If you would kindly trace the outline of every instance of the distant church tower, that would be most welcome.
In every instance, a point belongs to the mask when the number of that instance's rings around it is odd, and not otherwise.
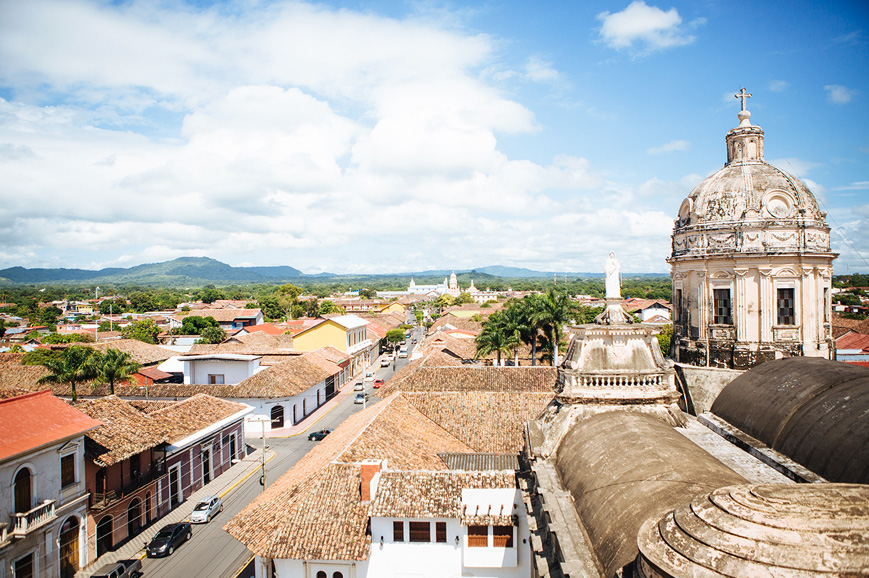
[[[763,129],[750,123],[745,100],[751,96],[743,89],[735,96],[742,100],[738,126],[726,134],[727,162],[723,168],[703,181],[682,201],[672,235],[671,274],[673,286],[674,324],[672,354],[677,361],[694,365],[745,369],[768,360],[789,356],[832,357],[833,345],[830,326],[831,310],[830,294],[834,255],[830,250],[829,229],[812,193],[803,182],[763,161]]]
[[[449,283],[448,294],[452,296],[457,296],[461,293],[458,284],[457,277],[454,271],[450,275]]]

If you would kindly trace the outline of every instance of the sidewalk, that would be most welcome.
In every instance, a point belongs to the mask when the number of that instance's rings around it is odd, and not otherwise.
[[[125,544],[113,551],[107,553],[97,559],[86,568],[81,570],[75,574],[75,578],[88,578],[105,565],[123,559],[142,558],[145,554],[143,545],[151,540],[158,530],[167,524],[188,520],[194,506],[200,498],[212,495],[224,496],[249,477],[260,472],[262,461],[262,449],[257,449],[235,464],[229,469],[209,483],[202,487],[176,508],[155,522]],[[275,454],[273,450],[267,450],[266,461],[270,460]]]

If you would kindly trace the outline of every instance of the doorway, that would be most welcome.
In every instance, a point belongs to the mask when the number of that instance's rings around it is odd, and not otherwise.
[[[170,468],[169,475],[170,506],[170,509],[179,505],[181,501],[180,467],[180,465],[177,465]]]
[[[210,483],[211,479],[211,449],[209,448],[203,450],[202,457],[202,475],[203,485]]]
[[[80,524],[78,518],[73,516],[67,519],[61,526],[59,540],[60,578],[73,578],[79,567],[79,544]]]
[[[96,529],[97,551],[97,557],[101,556],[112,549],[113,545],[112,534],[112,516],[106,516],[99,521]]]
[[[140,507],[141,501],[137,498],[130,501],[127,511],[127,524],[128,538],[134,537],[139,531],[141,527],[140,516],[141,516]]]

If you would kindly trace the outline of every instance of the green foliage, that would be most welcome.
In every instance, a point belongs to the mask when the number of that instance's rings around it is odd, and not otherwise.
[[[318,313],[319,315],[323,315],[337,313],[344,313],[344,310],[336,305],[335,303],[329,300],[324,300],[320,302]]]
[[[97,351],[93,355],[92,360],[96,368],[96,378],[101,383],[108,383],[110,386],[110,394],[115,395],[114,386],[116,382],[125,380],[140,370],[142,366],[132,358],[130,354],[110,347],[104,354]]]
[[[227,334],[220,326],[211,326],[201,330],[199,343],[212,344],[219,344],[226,340]]]
[[[38,309],[38,319],[37,324],[42,325],[55,325],[59,317],[63,313],[61,309],[55,306],[49,306]]]
[[[476,313],[470,317],[470,321],[477,322],[482,322],[483,318],[481,314],[477,313]]]
[[[671,324],[664,327],[660,333],[656,336],[662,352],[665,357],[669,356],[671,346],[671,342],[673,331],[673,325]]]
[[[405,339],[405,331],[399,328],[388,329],[386,336],[386,339],[388,343],[394,344],[398,343]]]
[[[222,292],[218,291],[213,285],[209,285],[197,292],[197,298],[203,302],[203,303],[210,304],[219,299],[223,299],[225,298]]]
[[[202,317],[200,316],[191,315],[183,318],[181,327],[173,329],[171,333],[175,335],[201,335],[202,331],[208,328],[215,327],[219,327],[219,323],[211,316]]]
[[[360,298],[367,299],[374,299],[378,296],[376,290],[367,288],[359,290],[358,294]]]
[[[453,297],[447,294],[443,294],[438,297],[434,302],[435,305],[439,307],[447,307],[452,305],[454,301]]]
[[[849,293],[841,293],[836,295],[832,299],[833,303],[841,304],[846,305],[863,305],[859,297],[853,294]]]
[[[146,319],[132,322],[121,330],[122,337],[126,339],[135,339],[146,343],[153,344],[157,344],[157,338],[161,332],[160,328],[156,325],[152,319]]]
[[[40,339],[43,344],[83,343],[94,342],[93,336],[84,334],[61,334],[54,332]]]
[[[48,349],[39,348],[26,353],[22,357],[20,362],[24,365],[46,365],[46,360],[52,359],[56,357],[59,357],[61,352]]]
[[[863,320],[867,318],[867,314],[855,313],[848,312],[844,312],[840,314],[840,318],[858,320]]]
[[[139,312],[139,313],[156,310],[155,303],[152,295],[147,292],[140,291],[130,294],[130,309],[134,312]]]
[[[497,359],[497,365],[501,365],[502,353],[508,353],[519,345],[521,340],[519,331],[509,318],[502,312],[494,312],[489,318],[475,339],[476,351],[474,358],[478,359],[491,353],[496,353]]]
[[[473,299],[468,292],[462,292],[453,300],[453,305],[458,305],[474,303]]]
[[[104,315],[115,314],[120,314],[125,312],[127,307],[127,302],[123,299],[118,298],[114,299],[104,299],[99,305],[98,309],[100,313]]]
[[[414,315],[417,321],[417,323],[421,324],[423,320],[424,316],[424,314],[422,310],[416,310],[414,311]]]
[[[44,358],[42,364],[49,370],[49,374],[39,379],[38,383],[70,383],[73,402],[77,400],[76,384],[94,377],[98,374],[97,360],[94,356],[95,351],[91,348],[79,345],[72,345],[62,351],[59,356]]]

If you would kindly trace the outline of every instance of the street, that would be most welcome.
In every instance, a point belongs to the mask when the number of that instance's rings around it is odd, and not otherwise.
[[[193,536],[189,541],[181,545],[172,555],[165,558],[143,558],[143,574],[147,577],[182,578],[234,578],[252,556],[251,552],[223,530],[222,526],[262,492],[259,475],[253,475],[223,497],[224,510],[209,523],[193,525]],[[294,465],[318,442],[308,441],[307,432],[288,438],[267,438],[266,443],[277,454],[266,463],[267,481],[274,481]],[[320,419],[311,421],[310,430],[333,429],[340,425],[348,416],[361,410],[363,405],[353,403],[352,386],[357,381],[361,380],[365,372],[345,386],[344,391],[351,391],[350,395],[343,395],[343,399]],[[368,371],[375,371],[375,377],[388,381],[396,371],[409,362],[409,357],[396,360],[397,366],[381,367],[378,359]],[[246,440],[247,444],[256,448],[261,447],[262,440],[255,438]],[[372,382],[365,382],[365,392],[373,393]],[[367,404],[377,403],[381,400],[372,395]],[[408,354],[412,352],[413,344],[408,340]],[[419,338],[421,334],[414,332],[413,336]]]

